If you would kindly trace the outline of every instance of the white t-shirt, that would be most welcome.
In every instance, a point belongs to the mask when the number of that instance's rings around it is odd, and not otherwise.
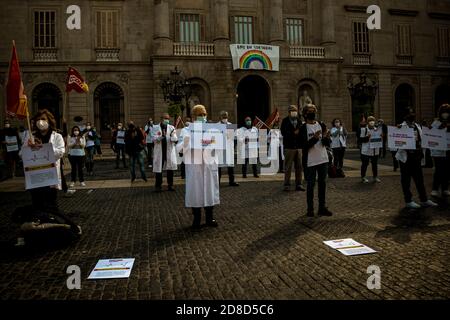
[[[319,140],[313,147],[309,149],[308,154],[308,162],[306,166],[311,167],[330,162],[329,161],[328,154],[326,149],[323,145],[321,140],[322,136],[321,134]],[[307,128],[308,140],[314,137],[315,133],[322,130],[322,128],[319,122],[314,123],[316,124],[306,124]]]

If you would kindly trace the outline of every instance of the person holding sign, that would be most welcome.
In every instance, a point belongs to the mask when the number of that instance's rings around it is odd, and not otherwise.
[[[185,159],[186,181],[185,206],[192,209],[193,217],[192,229],[197,230],[201,228],[201,210],[204,208],[206,220],[206,225],[212,227],[217,227],[218,223],[213,216],[213,208],[220,203],[218,167],[218,156],[213,150],[208,158],[206,155],[209,150],[199,149],[194,142],[194,138],[191,134],[192,130],[187,130],[183,137],[183,143],[178,145],[180,153],[182,150]],[[195,105],[191,111],[192,115],[195,120],[191,126],[200,126],[206,122],[207,116],[206,108],[202,105]],[[203,134],[201,142],[207,149],[213,140],[203,139]]]
[[[12,128],[9,120],[5,120],[4,127],[1,136],[2,145],[4,145],[4,149],[6,152],[6,161],[9,166],[9,173],[10,177],[14,178],[16,170],[16,164],[18,159],[19,147],[20,137],[19,139],[19,134],[16,128]]]
[[[116,152],[116,165],[115,169],[119,168],[120,157],[122,157],[123,167],[123,168],[127,168],[125,156],[125,138],[126,132],[123,127],[123,123],[118,123],[117,128],[113,133],[111,144],[111,147],[115,154]]]
[[[345,177],[343,169],[344,157],[346,149],[346,143],[348,134],[346,129],[343,125],[341,119],[335,118],[332,123],[332,127],[330,131],[331,137],[331,146],[333,153],[334,165],[337,170],[337,177]]]
[[[170,124],[170,114],[164,113],[159,124],[153,126],[152,135],[154,143],[153,166],[153,170],[156,179],[155,184],[155,192],[162,192],[163,175],[163,171],[167,171],[167,175],[168,191],[176,191],[173,187],[173,179],[174,173],[177,169],[177,159],[176,146],[178,139],[176,132],[176,128]]]
[[[400,149],[397,151],[396,158],[399,162],[400,166],[402,188],[407,209],[418,209],[422,207],[433,207],[438,205],[429,199],[425,187],[422,166],[424,164],[425,158],[424,151],[421,146],[422,138],[422,129],[420,125],[416,123],[416,116],[415,111],[410,107],[403,123],[397,126],[400,129],[409,128],[414,130],[414,136],[415,144],[414,149]],[[418,204],[412,200],[412,194],[410,190],[411,179],[414,180],[420,198],[421,204]]]
[[[450,177],[450,156],[449,141],[446,141],[445,147],[440,150],[431,149],[431,155],[433,158],[435,166],[435,170],[433,178],[433,184],[431,195],[435,197],[439,197],[442,194],[442,196],[450,196],[450,191],[448,190]],[[443,104],[439,110],[439,117],[432,123],[431,127],[435,129],[442,130],[444,133],[444,137],[448,138],[449,133],[450,135],[450,104]],[[442,193],[440,193],[439,190],[440,189]]]
[[[376,122],[375,117],[371,116],[367,118],[367,126],[362,128],[361,129],[360,137],[361,145],[361,179],[363,183],[369,183],[369,181],[366,177],[367,169],[370,161],[372,165],[373,181],[378,183],[382,181],[378,177],[378,158],[380,154],[380,150],[383,146],[381,129],[379,129],[375,126]]]
[[[94,155],[96,146],[95,145],[95,141],[97,140],[97,136],[96,132],[89,121],[88,123],[87,121],[85,131],[82,133],[86,140],[86,167],[88,175],[93,175],[94,159]]]
[[[77,172],[81,187],[87,186],[84,181],[83,170],[83,166],[85,158],[85,150],[84,150],[86,143],[85,137],[81,135],[80,129],[78,126],[74,126],[71,131],[71,134],[68,139],[69,156],[69,160],[71,164],[71,180],[70,187],[74,187],[76,182]]]

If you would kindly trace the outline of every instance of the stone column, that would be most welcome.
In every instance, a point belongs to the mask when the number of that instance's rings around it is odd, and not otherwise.
[[[212,3],[213,33],[213,39],[215,46],[215,56],[226,56],[230,55],[230,51],[229,46],[230,42],[229,27],[229,0],[213,0]]]
[[[154,53],[157,55],[172,55],[173,53],[172,41],[170,38],[170,23],[169,4],[169,0],[154,0]]]
[[[283,24],[283,0],[270,0],[270,36],[269,43],[282,42],[284,41]]]
[[[337,51],[336,51],[335,28],[335,21],[334,17],[335,13],[334,2],[333,0],[321,0],[322,4],[322,18],[321,16],[322,24],[322,38],[321,45],[326,48],[326,57],[336,57]]]

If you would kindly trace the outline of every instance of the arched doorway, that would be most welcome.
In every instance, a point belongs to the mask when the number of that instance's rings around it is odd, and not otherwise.
[[[408,112],[408,108],[411,107],[415,110],[415,95],[414,88],[410,85],[405,83],[398,86],[395,92],[395,120],[396,124],[403,123],[404,119]]]
[[[254,120],[257,115],[262,121],[266,121],[270,114],[270,89],[269,85],[265,79],[256,75],[251,75],[242,79],[239,83],[237,89],[237,122],[238,126],[243,126],[244,124],[245,117],[249,116]]]
[[[200,104],[205,106],[208,114],[208,118],[213,119],[215,115],[212,114],[211,105],[210,92],[208,84],[203,80],[199,78],[193,78],[188,80],[191,82],[190,93],[187,105],[188,109],[186,111],[186,115],[191,116],[190,112],[195,105]]]
[[[35,87],[32,93],[32,114],[42,109],[46,109],[50,111],[54,116],[57,123],[58,128],[61,128],[62,121],[61,117],[62,107],[62,94],[59,88],[55,85],[51,83],[41,83]]]
[[[350,93],[351,98],[352,112],[352,129],[354,132],[358,132],[360,125],[360,123],[363,118],[367,119],[368,116],[374,115],[375,103],[378,87],[377,81],[374,79],[374,75],[370,77],[364,73],[352,76],[348,85],[348,89]]]
[[[435,113],[437,116],[440,107],[441,105],[446,103],[450,103],[450,86],[445,84],[443,84],[438,87],[435,92]]]
[[[103,142],[109,142],[111,138],[111,130],[112,126],[124,121],[124,105],[123,101],[124,97],[122,89],[114,83],[110,82],[106,82],[99,85],[94,92],[94,98],[95,118],[94,123],[98,131],[100,132]]]

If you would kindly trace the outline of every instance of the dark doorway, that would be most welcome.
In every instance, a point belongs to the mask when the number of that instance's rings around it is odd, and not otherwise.
[[[61,128],[62,121],[61,117],[62,103],[62,93],[56,85],[49,83],[42,83],[35,87],[33,91],[32,97],[33,113],[37,112],[38,110],[45,109],[49,110],[54,116],[57,124],[57,128]]]
[[[94,94],[95,104],[95,125],[101,136],[104,143],[110,142],[112,128],[117,125],[117,123],[124,121],[123,100],[123,93],[120,87],[113,83],[103,83],[97,87]]]
[[[407,115],[409,106],[415,110],[415,96],[414,89],[411,85],[407,84],[402,84],[397,87],[395,94],[395,120],[397,125],[403,122],[406,115]]]
[[[438,112],[441,105],[450,103],[450,86],[448,85],[441,85],[436,89],[435,96],[435,113],[437,117],[438,113]]]
[[[239,83],[237,90],[237,120],[238,126],[243,126],[245,121],[245,117],[250,116],[253,121],[257,115],[262,121],[266,121],[270,114],[270,97],[269,86],[265,79],[259,76],[251,75],[242,79]]]

